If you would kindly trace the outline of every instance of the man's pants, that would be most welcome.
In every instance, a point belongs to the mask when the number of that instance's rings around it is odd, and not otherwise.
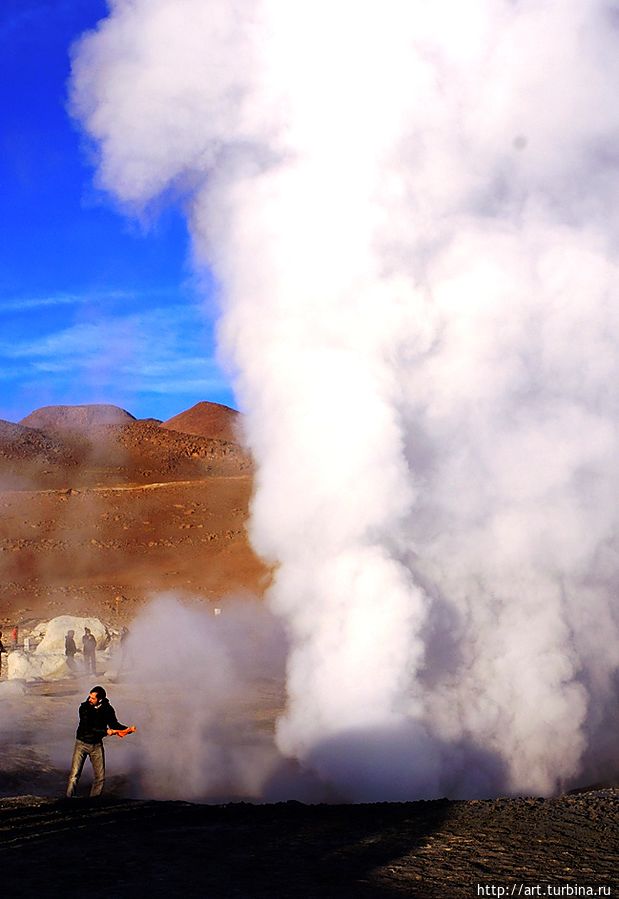
[[[86,654],[85,652],[84,657],[85,667],[87,673],[91,673],[96,676],[96,658],[94,653],[90,654],[90,653]]]
[[[68,799],[72,797],[80,777],[87,756],[89,756],[93,768],[94,778],[90,793],[91,797],[99,796],[103,790],[105,775],[105,761],[103,743],[91,744],[76,740],[72,759],[71,768],[66,794]]]

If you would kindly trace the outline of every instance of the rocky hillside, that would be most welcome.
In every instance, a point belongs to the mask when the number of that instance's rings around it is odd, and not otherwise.
[[[46,434],[37,429],[0,420],[0,489],[20,489],[48,481],[54,483],[56,474],[62,472],[64,480],[70,480],[78,471],[78,458],[70,446],[55,434]]]
[[[68,430],[87,433],[94,427],[105,425],[123,425],[135,420],[134,416],[117,406],[108,404],[89,404],[87,405],[56,405],[41,407],[22,419],[19,424],[46,432]]]
[[[31,489],[156,483],[203,478],[212,475],[248,473],[251,469],[250,457],[235,441],[236,423],[241,416],[233,410],[215,403],[200,403],[163,424],[156,419],[137,420],[125,410],[109,405],[43,407],[26,416],[19,424],[0,422],[0,489]]]
[[[128,621],[145,598],[160,590],[176,590],[211,599],[240,590],[260,595],[268,583],[269,573],[249,547],[245,527],[253,486],[252,459],[239,444],[219,437],[190,434],[164,427],[155,419],[137,420],[123,410],[107,407],[103,417],[117,418],[121,423],[106,424],[89,407],[77,407],[78,411],[48,418],[46,410],[38,410],[24,420],[47,423],[48,431],[0,421],[0,626],[49,612],[121,616]],[[220,414],[231,422],[238,414],[229,409]]]
[[[160,427],[188,434],[235,442],[239,442],[240,436],[240,423],[241,417],[238,412],[224,405],[210,402],[199,402],[189,409],[163,422]]]
[[[70,465],[75,463],[75,459],[62,439],[53,435],[49,435],[35,428],[0,420],[0,457],[16,462],[37,462],[44,465],[52,465],[57,464]]]

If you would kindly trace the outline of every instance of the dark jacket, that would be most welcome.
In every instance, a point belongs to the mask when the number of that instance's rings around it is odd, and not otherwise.
[[[73,657],[77,652],[77,648],[74,640],[72,637],[66,636],[65,639],[65,655]]]
[[[101,743],[107,732],[108,727],[114,729],[123,730],[126,726],[118,722],[115,711],[106,697],[96,706],[91,705],[88,700],[82,703],[79,708],[79,723],[76,734],[76,738],[83,742],[91,744]]]

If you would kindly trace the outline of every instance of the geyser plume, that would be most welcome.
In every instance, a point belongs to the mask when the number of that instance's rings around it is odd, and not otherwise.
[[[474,794],[503,790],[547,793],[578,778],[609,775],[619,659],[617,588],[617,413],[619,394],[617,279],[619,4],[600,0],[507,0],[368,2],[113,0],[109,16],[75,48],[72,108],[100,149],[98,181],[132,211],[162,195],[181,196],[189,213],[197,260],[212,267],[221,285],[221,352],[234,363],[249,444],[259,465],[250,532],[256,549],[279,565],[269,601],[289,627],[288,710],[278,729],[279,748],[306,761],[354,799]]]

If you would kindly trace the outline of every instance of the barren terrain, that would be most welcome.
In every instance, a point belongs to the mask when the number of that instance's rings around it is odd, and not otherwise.
[[[80,416],[57,407],[29,415],[28,422],[44,426],[47,430],[0,422],[0,622],[5,627],[36,617],[51,617],[62,612],[87,614],[127,622],[147,596],[170,589],[213,600],[244,590],[262,594],[269,574],[248,545],[245,528],[252,488],[252,463],[246,452],[238,444],[207,434],[231,431],[238,414],[214,404],[199,404],[204,408],[203,435],[181,433],[152,420],[138,421],[117,409],[121,423],[99,423],[88,406]],[[192,410],[188,426],[199,428],[199,413]],[[103,407],[103,420],[109,421],[113,407]],[[183,415],[175,417],[182,427]]]
[[[479,896],[618,895],[619,793],[596,792],[544,801],[534,799],[329,806],[288,803],[260,806],[241,804],[213,806],[108,799],[93,807],[87,803],[70,805],[32,796],[0,801],[0,861],[3,884],[12,896],[28,897],[45,890],[45,894],[82,896],[85,882],[92,897],[131,894],[136,896],[247,897],[411,897],[415,899],[468,899]],[[93,850],[105,877],[93,877]],[[595,892],[576,892],[576,887],[591,887]]]

